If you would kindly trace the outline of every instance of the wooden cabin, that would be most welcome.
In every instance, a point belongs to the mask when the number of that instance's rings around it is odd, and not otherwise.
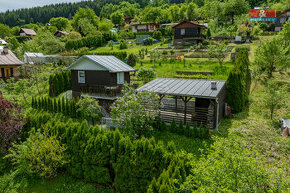
[[[203,32],[207,27],[203,25],[193,23],[193,22],[188,21],[184,21],[180,23],[175,25],[172,27],[174,30],[174,39],[173,44],[176,45],[192,44],[196,44],[204,40],[205,39],[205,35],[204,37]]]
[[[58,30],[55,34],[54,32],[54,36],[59,37],[64,36],[69,34],[69,33],[64,31]]]
[[[7,47],[1,47],[0,45],[0,79],[6,80],[9,78],[14,77],[16,81],[17,80],[19,75],[18,72],[18,67],[23,65],[24,63],[17,58]]]
[[[127,64],[120,60],[114,56],[88,55],[84,55],[70,65],[67,69],[71,71],[72,87],[72,94],[74,98],[81,97],[82,94],[88,94],[90,97],[98,99],[102,106],[107,106],[113,103],[113,102],[117,97],[121,96],[122,87],[125,82],[130,83],[130,72],[137,71]]]
[[[160,110],[160,118],[164,120],[165,122],[170,123],[174,120],[178,122],[182,121],[184,124],[188,124],[191,126],[203,124],[204,126],[207,125],[211,129],[217,129],[220,122],[225,113],[226,87],[226,81],[205,80],[185,79],[158,78],[150,82],[137,89],[137,92],[147,91],[156,93],[160,96],[162,104],[163,104]]]
[[[290,22],[290,8],[288,9],[287,9],[280,13],[277,17],[276,23],[275,24],[275,31],[281,31],[283,26],[287,21]]]
[[[37,35],[35,31],[32,29],[25,28],[21,28],[19,34],[21,36],[36,36]]]
[[[130,25],[131,28],[133,33],[142,32],[154,32],[159,26],[159,24],[153,23],[137,22],[131,22]]]

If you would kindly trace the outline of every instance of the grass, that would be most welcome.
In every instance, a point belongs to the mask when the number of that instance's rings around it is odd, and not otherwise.
[[[146,47],[148,51],[156,47],[162,46],[161,45],[161,43],[157,43],[152,45],[146,46],[140,45],[136,45],[134,42],[132,45],[128,44],[128,47],[129,48],[120,50],[119,48],[119,44],[117,45],[113,45],[113,50],[111,46],[108,46],[100,47],[90,51],[90,53],[97,52],[105,52],[122,51],[126,51],[128,55],[131,54],[135,54],[135,55],[139,54],[139,50],[143,48],[146,49]]]
[[[202,152],[205,152],[209,147],[211,143],[212,145],[213,140],[212,139],[208,139],[190,138],[185,136],[172,133],[168,131],[156,131],[153,133],[153,137],[157,140],[155,141],[161,141],[165,144],[172,141],[175,145],[178,151],[184,151],[190,153],[192,153],[195,157],[199,158]]]
[[[156,63],[154,67],[154,63],[147,60],[148,61],[143,61],[142,63],[138,63],[134,68],[136,69],[140,69],[141,67],[146,68],[151,68],[156,72],[156,76],[158,77],[165,78],[170,78],[176,76],[181,76],[177,74],[176,75],[176,71],[195,71],[214,72],[214,69],[216,69],[220,67],[219,63],[213,60],[201,61],[203,60],[195,59],[186,59],[185,65],[183,61],[178,61],[178,60],[172,63],[168,61],[161,61],[161,65],[158,64],[160,63]],[[215,74],[212,76],[208,76],[209,79],[226,80],[228,76],[229,71],[233,68],[233,64],[230,62],[224,62],[223,66],[227,69],[225,73],[221,73]]]
[[[98,187],[92,184],[87,184],[72,177],[64,174],[63,174],[61,175],[60,175],[56,178],[52,180],[47,180],[37,179],[29,180],[29,182],[26,188],[22,189],[21,193],[114,193],[113,189],[104,187]]]

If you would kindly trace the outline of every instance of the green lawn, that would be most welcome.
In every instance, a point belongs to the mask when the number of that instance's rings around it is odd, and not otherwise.
[[[176,73],[176,71],[185,71],[206,72],[214,72],[216,68],[216,74],[215,72],[213,76],[208,76],[208,79],[225,80],[226,80],[230,71],[233,67],[233,64],[230,62],[224,62],[223,67],[221,70],[219,63],[214,60],[207,60],[207,61],[196,59],[186,59],[186,61],[184,65],[184,61],[178,61],[172,62],[172,63],[167,60],[168,61],[161,61],[161,65],[158,64],[160,63],[154,63],[147,60],[142,62],[143,63],[138,62],[134,69],[147,68],[145,69],[152,68],[156,73],[156,77],[167,78],[171,78],[175,76],[181,76]],[[200,78],[200,77],[193,75],[192,75],[188,77],[196,78]]]
[[[161,141],[165,144],[172,141],[176,147],[178,151],[184,151],[190,153],[192,153],[198,159],[202,152],[206,152],[210,145],[214,141],[211,139],[206,139],[192,138],[177,134],[169,132],[170,131],[155,131],[153,135],[153,136],[156,140],[157,141]]]
[[[160,47],[161,45],[161,43],[157,43],[152,45],[146,46],[140,45],[136,45],[135,43],[133,44],[128,44],[128,47],[129,48],[120,50],[119,47],[121,45],[117,44],[118,45],[113,45],[113,49],[109,46],[100,47],[90,51],[91,55],[94,52],[105,52],[122,51],[126,51],[128,55],[132,53],[133,54],[139,54],[139,50],[143,48],[148,50],[148,51],[156,47]]]

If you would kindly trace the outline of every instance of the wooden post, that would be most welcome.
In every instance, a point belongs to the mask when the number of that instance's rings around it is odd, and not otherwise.
[[[175,96],[175,111],[177,114],[177,96]]]
[[[193,97],[186,97],[182,98],[182,99],[184,103],[184,124],[186,124],[186,119],[187,111],[186,113],[187,109],[187,104],[191,99]]]
[[[165,95],[159,94],[160,100],[160,104],[161,106],[161,101]],[[159,118],[161,114],[160,111],[160,107],[159,109]]]

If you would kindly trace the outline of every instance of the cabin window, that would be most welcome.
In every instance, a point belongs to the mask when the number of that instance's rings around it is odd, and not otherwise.
[[[10,76],[13,77],[14,76],[14,72],[13,68],[10,68]]]
[[[124,84],[124,72],[119,72],[121,73],[117,73],[117,84]]]
[[[85,71],[78,71],[78,83],[85,83]]]
[[[181,35],[185,35],[185,29],[181,29]]]

